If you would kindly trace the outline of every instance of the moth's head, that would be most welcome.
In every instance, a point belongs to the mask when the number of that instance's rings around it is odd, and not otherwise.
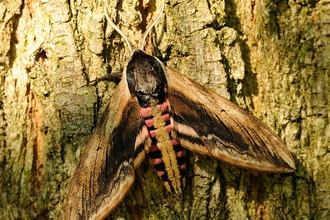
[[[157,104],[165,101],[166,89],[167,84],[165,75],[163,67],[160,61],[156,58],[147,54],[141,50],[134,51],[128,64],[126,70],[126,77],[129,87],[130,93],[135,95],[138,99],[140,106],[143,107],[153,106]]]
[[[141,107],[153,106],[157,104],[165,101],[166,89],[167,84],[163,66],[161,62],[155,57],[148,55],[142,51],[144,48],[148,34],[158,21],[160,18],[164,10],[165,4],[162,0],[162,5],[159,14],[155,20],[150,26],[145,33],[142,42],[141,50],[135,50],[133,53],[132,47],[128,39],[116,25],[112,21],[109,16],[107,12],[107,5],[104,6],[104,10],[106,18],[109,23],[123,38],[126,42],[130,51],[132,54],[131,58],[126,68],[126,75],[124,75],[123,80],[126,77],[128,84],[129,89],[131,94],[136,96],[138,100]]]

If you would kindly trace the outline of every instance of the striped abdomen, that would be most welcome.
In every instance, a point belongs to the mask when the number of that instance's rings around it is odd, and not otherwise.
[[[155,168],[158,174],[163,181],[165,185],[168,190],[177,194],[181,194],[184,183],[184,179],[186,166],[185,161],[185,152],[184,148],[180,144],[180,143],[171,137],[171,133],[172,127],[170,120],[169,105],[167,99],[166,101],[153,107],[141,108],[141,115],[144,119],[147,128],[152,142],[148,152],[149,157],[152,159]]]

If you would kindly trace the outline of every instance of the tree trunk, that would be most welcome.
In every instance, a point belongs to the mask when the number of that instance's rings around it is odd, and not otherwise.
[[[164,13],[152,36],[154,42],[166,64],[247,109],[276,131],[284,140],[295,159],[297,170],[291,174],[265,174],[237,168],[213,159],[193,153],[188,154],[188,170],[183,199],[178,198],[166,190],[151,164],[146,160],[136,172],[135,184],[120,206],[111,214],[110,219],[323,219],[330,218],[330,125],[329,121],[330,99],[330,1],[293,1],[249,0],[217,1],[195,0],[187,1],[167,0]],[[33,1],[5,0],[0,3],[0,167],[0,219],[63,219],[67,192],[70,181],[85,145],[116,84],[112,82],[101,82],[94,86],[87,86],[87,82],[110,72],[122,71],[129,55],[125,41],[106,23],[103,11],[104,1],[70,1],[56,0]],[[146,3],[136,0],[110,1],[108,8],[117,9],[110,16],[135,46],[139,47],[144,30],[158,14],[160,2],[155,0]]]

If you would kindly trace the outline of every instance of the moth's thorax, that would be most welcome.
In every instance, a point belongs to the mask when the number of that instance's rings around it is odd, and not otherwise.
[[[151,145],[147,151],[149,156],[152,160],[155,168],[158,174],[164,182],[165,185],[168,190],[177,194],[181,194],[184,183],[184,179],[186,166],[185,161],[185,151],[179,142],[172,138],[171,134],[172,128],[170,117],[170,108],[169,104],[167,100],[163,101],[165,102],[149,107],[141,108],[141,115],[144,120],[149,133],[149,135],[152,141]]]
[[[156,58],[151,56],[140,50],[136,50],[133,54],[127,66],[126,73],[127,80],[129,88],[131,94],[137,96],[140,106],[144,107],[151,106],[161,103],[165,101],[166,90],[167,84],[166,79],[162,65]]]

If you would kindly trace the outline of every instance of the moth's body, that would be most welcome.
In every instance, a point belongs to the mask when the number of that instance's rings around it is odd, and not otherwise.
[[[165,66],[155,57],[148,55],[141,50],[135,50],[132,55],[123,73],[123,77],[113,94],[87,145],[71,182],[67,200],[66,213],[66,219],[70,220],[81,219],[103,219],[118,206],[134,183],[135,177],[135,170],[148,155],[152,160],[158,174],[164,181],[167,189],[177,194],[181,193],[186,166],[185,161],[185,149],[212,157],[232,165],[263,172],[283,173],[295,171],[295,164],[293,158],[283,142],[270,128],[252,115],[228,100],[213,92],[178,72]],[[123,36],[119,29],[107,18],[111,25]]]
[[[171,136],[173,121],[171,122],[170,108],[169,101],[167,97],[167,82],[162,67],[154,57],[148,55],[141,51],[137,50],[133,54],[132,58],[128,65],[126,72],[127,73],[126,77],[131,94],[135,95],[141,108],[140,112],[146,126],[145,133],[147,130],[151,141],[151,143],[145,143],[146,148],[145,150],[151,159],[158,174],[164,182],[165,186],[169,191],[177,194],[181,194],[184,183],[184,179],[186,166],[185,161],[185,151],[178,141]],[[147,135],[143,133],[141,135],[145,137]]]

